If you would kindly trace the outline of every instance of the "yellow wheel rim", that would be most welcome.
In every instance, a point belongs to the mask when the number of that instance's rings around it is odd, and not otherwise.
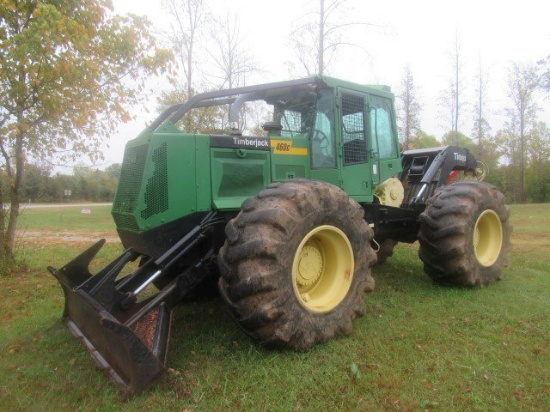
[[[344,300],[352,283],[354,270],[354,258],[351,245],[345,233],[333,226],[323,225],[312,230],[303,239],[298,247],[294,257],[292,269],[292,279],[294,291],[301,305],[312,312],[323,313],[328,312],[335,308]]]
[[[492,210],[485,210],[478,218],[474,230],[474,249],[476,258],[481,265],[488,267],[494,264],[497,260],[502,249],[503,237],[502,225],[499,216]]]

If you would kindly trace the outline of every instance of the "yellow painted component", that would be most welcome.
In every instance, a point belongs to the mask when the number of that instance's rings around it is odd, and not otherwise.
[[[478,218],[474,227],[473,240],[474,250],[476,258],[482,266],[488,267],[494,264],[497,260],[501,252],[503,241],[503,231],[501,222],[499,217],[494,210],[487,209]]]
[[[404,199],[404,189],[401,181],[396,178],[391,177],[380,184],[375,188],[374,195],[380,200],[380,204],[390,206],[396,207],[400,207]]]
[[[307,244],[302,248],[296,281],[299,286],[305,286],[310,285],[317,281],[321,274],[323,269],[323,257],[319,248],[311,244]]]
[[[489,172],[489,168],[487,164],[481,161],[477,161],[476,170],[476,179],[480,181],[482,181],[485,179]]]
[[[308,149],[300,147],[293,147],[292,140],[277,140],[271,139],[271,146],[274,154],[295,155],[299,155],[303,156],[308,155]]]
[[[296,251],[293,262],[292,271],[292,283],[295,294],[300,304],[310,311],[317,313],[326,313],[337,307],[345,298],[350,288],[354,274],[354,257],[352,247],[345,233],[336,227],[328,225],[322,225],[312,230],[303,238]]]

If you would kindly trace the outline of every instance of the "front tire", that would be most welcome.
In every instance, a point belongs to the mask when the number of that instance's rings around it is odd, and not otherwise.
[[[462,181],[441,188],[429,200],[425,211],[420,215],[421,225],[419,237],[420,244],[419,255],[424,264],[424,270],[432,279],[441,284],[472,287],[487,285],[501,278],[503,269],[507,264],[507,259],[510,242],[511,226],[509,222],[509,211],[505,204],[504,195],[493,186],[482,182],[470,181]]]
[[[220,293],[233,316],[248,334],[266,346],[304,350],[338,336],[352,334],[352,320],[365,313],[364,293],[374,290],[374,281],[369,271],[376,258],[370,244],[373,232],[363,219],[364,211],[357,203],[337,187],[323,182],[297,179],[269,185],[256,196],[245,201],[238,216],[229,222],[226,228],[227,241],[220,251],[218,261],[222,277],[219,282]]]

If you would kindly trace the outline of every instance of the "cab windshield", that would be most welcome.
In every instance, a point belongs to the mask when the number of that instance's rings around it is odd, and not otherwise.
[[[281,137],[292,138],[299,136],[306,137],[310,140],[313,168],[336,168],[334,121],[333,89],[323,89],[316,92],[298,93],[285,101],[281,99],[273,102],[274,110],[273,121],[281,125]]]

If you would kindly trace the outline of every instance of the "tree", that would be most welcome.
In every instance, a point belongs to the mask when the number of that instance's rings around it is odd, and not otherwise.
[[[478,74],[477,76],[478,84],[476,92],[477,97],[474,109],[474,122],[472,134],[475,138],[477,145],[477,156],[481,159],[485,153],[486,139],[487,139],[490,128],[489,124],[485,117],[486,97],[487,83],[487,79],[483,70],[480,57]]]
[[[209,53],[216,72],[212,77],[220,79],[216,83],[216,87],[230,89],[245,86],[249,75],[259,70],[253,57],[248,52],[248,48],[244,43],[245,37],[241,35],[239,17],[228,12],[223,18],[216,19],[212,28],[212,37],[216,45]],[[228,119],[229,107],[223,107],[225,115],[221,117],[223,130],[228,128],[226,126],[235,127],[241,130],[246,128],[246,119],[245,106],[239,116],[238,125],[228,125],[226,120]]]
[[[118,180],[120,176],[122,167],[122,163],[114,163],[110,165],[105,169],[105,171],[108,176],[112,177],[114,179]]]
[[[414,149],[426,148],[430,148],[440,146],[440,143],[435,136],[429,135],[425,132],[421,130],[418,130],[415,136],[411,136],[409,143],[409,148]]]
[[[247,51],[248,49],[244,44],[244,38],[241,34],[240,29],[240,23],[237,16],[227,13],[224,17],[216,20],[212,32],[212,38],[217,46],[208,52],[218,73],[213,76],[219,79],[216,86],[229,89],[246,85],[246,79],[249,74],[257,70],[257,66],[252,57]]]
[[[401,84],[402,90],[400,94],[397,98],[399,103],[398,111],[399,115],[399,129],[405,149],[409,149],[409,142],[412,136],[418,133],[420,126],[419,116],[421,108],[416,98],[416,91],[412,71],[410,65],[407,65]]]
[[[441,140],[443,145],[454,145],[472,150],[475,145],[471,138],[467,136],[460,132],[450,131],[443,135]]]
[[[53,194],[49,192],[51,188],[49,184],[51,177],[52,169],[51,165],[45,164],[46,163],[36,164],[28,163],[26,166],[24,183],[21,189],[23,202],[24,201],[34,202],[40,200],[51,200],[50,197]]]
[[[224,110],[219,106],[209,106],[191,109],[177,124],[187,133],[223,133],[224,123]],[[159,98],[159,111],[161,112],[170,106],[175,104],[179,104],[186,101],[190,98],[184,89],[179,87],[167,92],[163,92]]]
[[[440,100],[443,107],[447,111],[445,116],[449,121],[451,131],[456,138],[453,144],[457,145],[459,136],[458,135],[460,115],[463,104],[461,97],[462,95],[462,69],[461,50],[458,29],[456,32],[454,46],[451,56],[453,74],[450,80],[449,89],[442,93]]]
[[[30,1],[4,0],[0,10],[0,150],[3,159],[2,172],[8,177],[10,210],[8,219],[0,219],[0,260],[5,263],[12,263],[15,233],[19,211],[20,194],[27,158],[46,159],[61,151],[64,158],[75,158],[84,153],[94,160],[100,158],[99,145],[115,128],[118,122],[130,120],[129,105],[137,103],[143,83],[142,77],[159,74],[171,57],[169,52],[157,49],[154,38],[149,34],[147,20],[136,16],[118,16],[112,14],[110,2],[99,0],[80,1],[74,0],[59,0]],[[0,193],[0,211],[5,203],[4,193]]]
[[[526,181],[525,188],[528,201],[533,202],[546,202],[550,200],[550,131],[547,125],[542,122],[537,122],[529,133],[528,139],[530,143],[526,151],[527,162],[528,166],[526,170]]]
[[[110,176],[108,172],[82,166],[74,168],[74,176],[72,176],[73,184],[75,191],[72,195],[73,199],[80,199],[88,201],[112,201],[114,198],[118,179]]]
[[[344,31],[356,26],[371,26],[372,24],[360,21],[349,21],[351,13],[343,7],[349,0],[319,0],[319,6],[318,11],[308,14],[298,22],[298,28],[292,31],[290,42],[295,51],[296,59],[300,64],[302,71],[309,76],[316,74],[324,75],[336,54],[337,50],[342,46],[360,47],[357,43],[347,42]]]
[[[513,63],[509,71],[508,88],[508,94],[511,104],[506,110],[508,120],[505,125],[505,132],[502,134],[506,137],[505,141],[509,150],[509,158],[512,164],[518,166],[517,185],[518,201],[525,201],[525,192],[524,188],[525,182],[526,148],[527,148],[529,132],[533,129],[536,123],[537,113],[539,109],[537,104],[535,95],[538,85],[538,77],[535,66],[531,64],[525,64]]]
[[[550,55],[544,59],[540,60],[537,64],[539,70],[539,74],[538,83],[539,87],[547,92],[550,92]]]
[[[173,46],[180,65],[184,72],[186,93],[190,98],[194,93],[194,81],[195,51],[199,34],[204,22],[204,4],[203,0],[166,0],[166,6],[173,19],[173,24],[171,32],[169,35],[170,42]]]

